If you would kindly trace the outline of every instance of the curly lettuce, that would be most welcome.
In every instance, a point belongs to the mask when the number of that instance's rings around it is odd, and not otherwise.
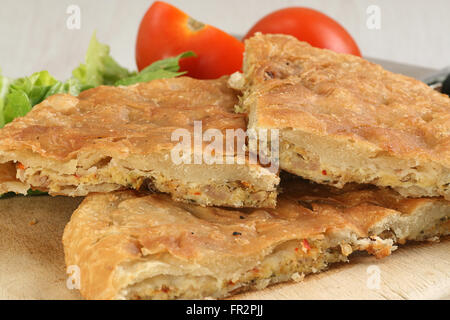
[[[178,56],[164,59],[157,61],[150,65],[145,68],[140,72],[118,80],[113,84],[117,85],[121,85],[125,86],[130,85],[141,82],[146,82],[157,79],[170,78],[176,77],[184,74],[187,72],[179,72],[180,67],[179,64],[180,59],[195,56],[195,55],[192,51],[188,51],[180,54]]]
[[[112,85],[119,80],[130,76],[134,74],[125,68],[120,66],[111,56],[109,46],[98,42],[95,32],[91,39],[85,58],[85,62],[75,69],[72,72],[73,77],[78,80],[82,86],[82,90],[84,90],[102,85]]]

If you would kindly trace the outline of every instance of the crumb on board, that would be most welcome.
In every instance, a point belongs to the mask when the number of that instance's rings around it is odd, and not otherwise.
[[[304,273],[300,274],[297,272],[295,272],[291,277],[294,282],[299,282],[304,280],[305,275],[303,274]]]

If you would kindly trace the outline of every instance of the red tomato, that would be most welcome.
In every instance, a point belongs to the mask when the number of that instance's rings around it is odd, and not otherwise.
[[[142,20],[138,32],[136,46],[136,61],[139,71],[153,62],[158,60],[177,55],[186,51],[194,51],[198,57],[185,58],[180,61],[181,71],[187,71],[189,76],[201,79],[212,79],[241,70],[244,47],[243,43],[226,33],[212,26],[196,21],[177,8],[164,2],[156,1],[148,10]]]
[[[326,48],[336,52],[345,53],[361,56],[361,53],[356,43],[349,33],[337,22],[323,13],[312,9],[300,7],[292,7],[276,11],[264,17],[253,26],[244,38],[247,39],[257,32],[279,34],[288,34],[294,36],[299,40],[307,42],[315,47],[322,48]]]

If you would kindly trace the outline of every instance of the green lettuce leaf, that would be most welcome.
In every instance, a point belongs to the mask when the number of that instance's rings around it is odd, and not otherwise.
[[[1,69],[0,71],[0,128],[4,126],[5,122],[4,115],[4,106],[6,98],[7,93],[8,95],[10,83],[9,79],[1,75]]]
[[[72,74],[75,79],[79,80],[82,86],[82,90],[84,90],[102,85],[112,85],[120,79],[131,76],[133,73],[122,67],[110,56],[110,50],[109,46],[101,43],[97,40],[95,32],[91,39],[85,58],[85,63],[73,70]]]
[[[27,196],[33,196],[48,195],[46,194],[48,193],[37,190],[33,190],[29,189],[27,192]],[[13,192],[7,192],[9,193],[0,194],[0,199],[7,198],[9,198],[17,196],[18,195]]]
[[[71,78],[65,82],[58,82],[51,86],[47,93],[45,97],[46,98],[52,95],[60,93],[67,93],[76,96],[82,91],[82,87],[83,87],[79,80],[78,80],[74,78]]]
[[[4,120],[5,124],[9,123],[14,119],[25,115],[31,110],[32,106],[30,100],[28,96],[25,92],[18,90],[12,90],[6,97],[6,101],[3,112],[4,116]]]
[[[5,88],[6,92],[0,97],[1,100],[0,105],[2,116],[1,126],[12,121],[15,118],[23,116],[29,112],[33,106],[39,103],[47,97],[49,90],[59,82],[48,73],[48,71],[42,71],[33,74],[30,76],[17,79],[13,81],[7,80],[3,77],[2,81],[9,81],[9,86]]]
[[[121,85],[125,86],[141,82],[146,82],[157,79],[170,78],[176,77],[184,74],[187,72],[178,72],[180,68],[179,63],[180,59],[195,56],[195,52],[190,51],[179,54],[178,56],[164,59],[157,61],[143,69],[142,71],[136,74],[119,80],[115,82],[115,85]]]

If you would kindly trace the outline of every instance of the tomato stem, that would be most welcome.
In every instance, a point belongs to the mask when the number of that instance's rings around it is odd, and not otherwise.
[[[188,20],[187,25],[190,30],[194,32],[198,31],[204,28],[205,26],[205,24],[192,18],[193,17],[189,17]]]

